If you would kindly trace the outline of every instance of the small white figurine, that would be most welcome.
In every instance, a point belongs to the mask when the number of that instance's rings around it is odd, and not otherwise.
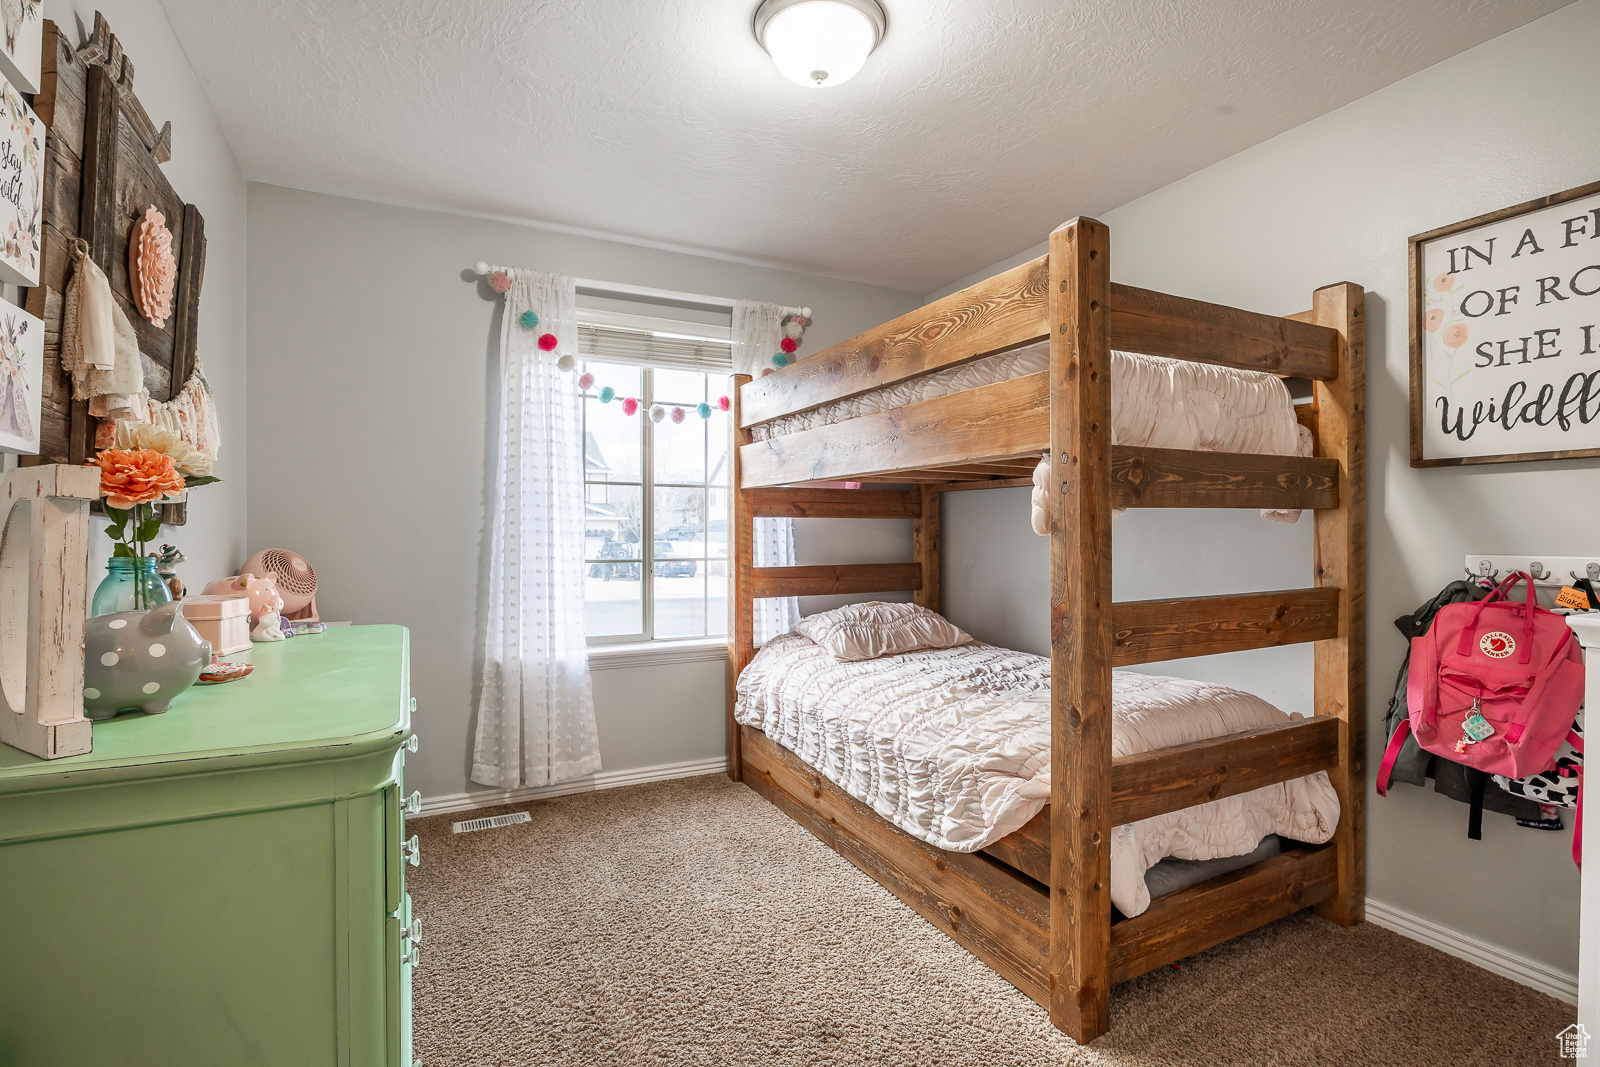
[[[286,637],[281,628],[279,612],[272,610],[268,610],[261,615],[256,625],[251,632],[251,642],[265,642],[284,641]]]

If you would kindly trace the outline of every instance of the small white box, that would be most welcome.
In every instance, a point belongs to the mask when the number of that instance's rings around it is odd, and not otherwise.
[[[201,594],[186,596],[182,601],[182,614],[211,645],[214,655],[226,655],[250,649],[250,601],[247,595],[216,595]]]

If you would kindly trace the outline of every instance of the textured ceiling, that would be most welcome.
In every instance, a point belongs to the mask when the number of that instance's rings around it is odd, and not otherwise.
[[[1100,213],[1564,5],[1558,0],[884,0],[890,24],[884,43],[853,82],[827,90],[804,89],[779,76],[750,33],[754,0],[162,0],[249,179],[376,199],[538,221],[742,257],[924,292],[1034,244],[1069,215]]]

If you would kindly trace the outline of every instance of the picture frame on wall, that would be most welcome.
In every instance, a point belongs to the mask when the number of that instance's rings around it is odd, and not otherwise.
[[[7,302],[0,301],[0,451],[32,455],[38,454],[40,447],[41,410],[45,328],[42,320]]]
[[[1409,282],[1411,466],[1422,467],[1600,457],[1600,182],[1594,182],[1413,236],[1409,240]]]
[[[37,286],[39,278],[42,233],[45,126],[11,82],[0,79],[0,282],[25,287]]]
[[[18,89],[30,94],[39,92],[41,81],[42,38],[43,23],[42,0],[0,0],[0,73]]]

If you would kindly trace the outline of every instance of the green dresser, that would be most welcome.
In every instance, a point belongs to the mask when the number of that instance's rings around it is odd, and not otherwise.
[[[254,661],[254,674],[239,682],[191,689],[162,716],[126,715],[95,725],[93,753],[46,762],[0,744],[0,1067],[176,1067],[410,1066],[410,973],[418,950],[403,873],[417,852],[404,834],[403,773],[410,738],[408,632],[399,626],[358,626],[259,646],[234,658]]]

